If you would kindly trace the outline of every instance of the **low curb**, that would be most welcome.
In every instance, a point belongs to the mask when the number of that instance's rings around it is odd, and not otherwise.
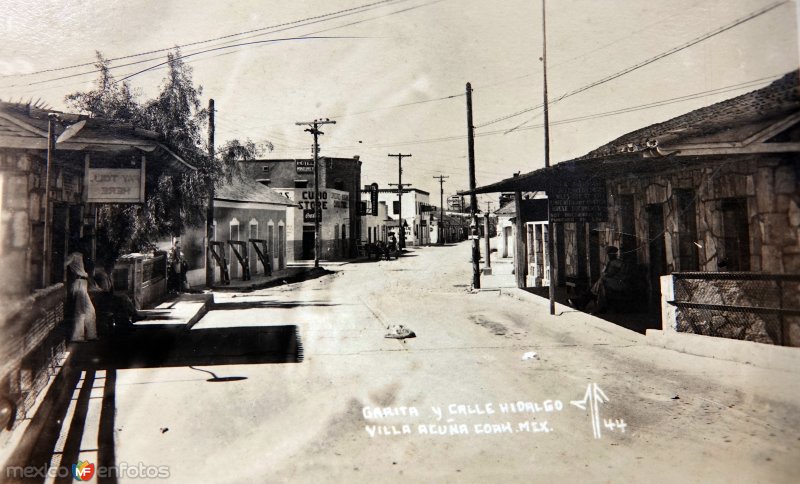
[[[781,370],[800,374],[800,348],[779,346],[749,341],[738,340],[686,333],[648,329],[646,333],[646,341],[648,345],[654,346],[693,355],[747,364],[762,368]]]

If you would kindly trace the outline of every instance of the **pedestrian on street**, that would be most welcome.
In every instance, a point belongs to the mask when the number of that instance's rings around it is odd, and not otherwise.
[[[599,279],[591,289],[591,293],[595,296],[595,308],[593,313],[597,314],[605,312],[608,308],[608,299],[609,293],[621,295],[628,291],[628,276],[625,264],[618,257],[618,248],[610,245],[607,250],[608,261]]]
[[[397,244],[397,240],[394,234],[394,232],[390,232],[389,235],[389,244],[387,249],[386,260],[389,260],[390,258],[391,253],[394,252],[397,259],[397,252],[398,248]]]
[[[88,292],[89,284],[89,278],[84,268],[83,254],[79,252],[73,252],[68,257],[65,263],[67,270],[68,299],[70,304],[73,324],[72,341],[79,342],[97,340],[96,313]]]

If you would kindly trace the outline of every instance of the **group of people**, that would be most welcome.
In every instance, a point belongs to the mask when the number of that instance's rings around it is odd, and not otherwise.
[[[67,300],[66,315],[72,317],[73,328],[70,341],[77,342],[93,341],[98,339],[98,325],[102,331],[114,331],[122,329],[130,329],[133,323],[143,318],[129,297],[123,294],[115,294],[113,290],[113,283],[109,274],[109,268],[98,267],[93,270],[91,276],[84,267],[84,255],[80,252],[72,252],[65,262],[67,273]]]

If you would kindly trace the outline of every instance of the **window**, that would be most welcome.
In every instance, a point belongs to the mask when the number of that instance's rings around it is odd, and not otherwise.
[[[399,201],[393,201],[393,214],[395,215],[399,214],[400,210],[400,205]]]
[[[295,188],[308,188],[308,180],[295,180]]]
[[[694,191],[686,189],[675,190],[678,212],[677,216],[678,220],[679,270],[684,271],[695,271],[699,270],[699,262],[697,240],[697,228],[696,205],[695,195]]]
[[[730,271],[750,271],[749,225],[747,214],[747,203],[746,198],[730,198],[723,200],[721,206],[724,255],[724,264],[719,268]]]

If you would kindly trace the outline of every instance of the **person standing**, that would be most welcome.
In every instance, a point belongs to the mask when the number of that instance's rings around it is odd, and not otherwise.
[[[79,252],[73,252],[66,259],[68,296],[72,312],[73,325],[72,341],[79,342],[97,340],[96,313],[88,292],[89,284],[89,277],[84,268],[83,254]]]

